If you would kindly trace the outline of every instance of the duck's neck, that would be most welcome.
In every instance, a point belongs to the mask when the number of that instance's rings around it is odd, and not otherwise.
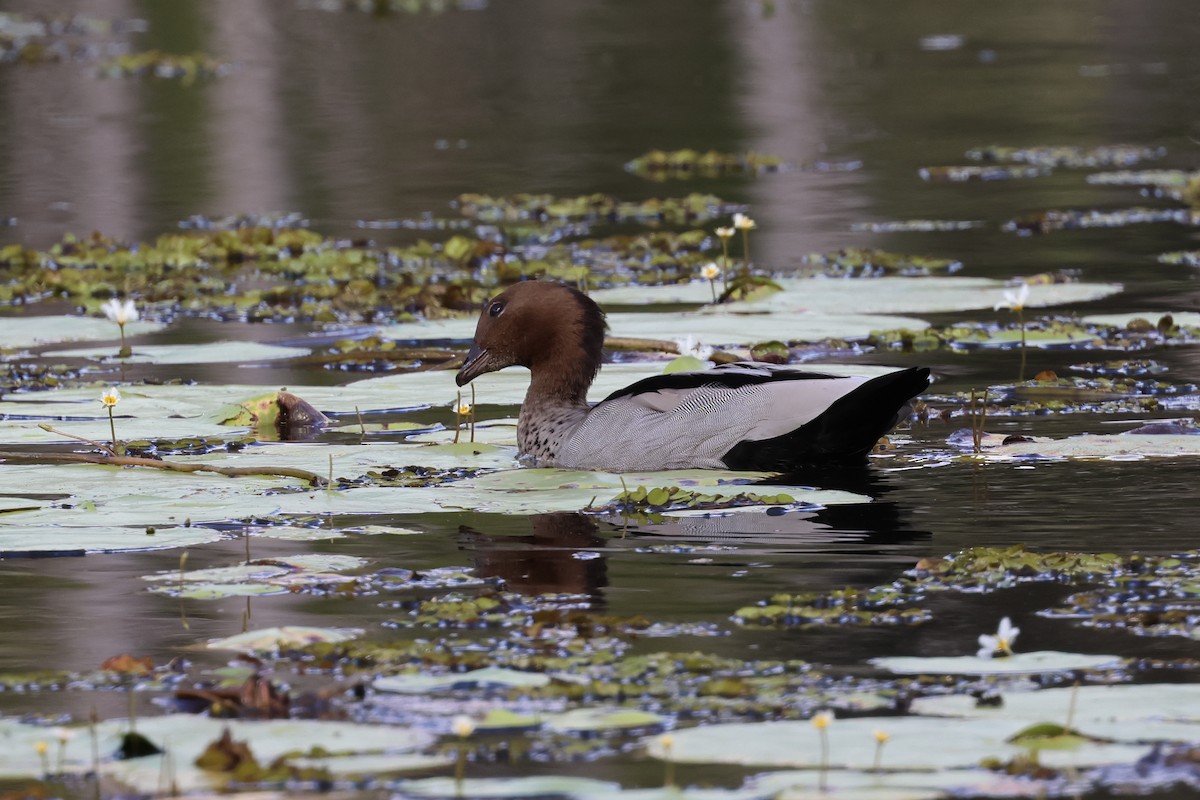
[[[531,406],[587,407],[587,393],[599,366],[580,344],[571,343],[554,348],[530,365],[531,383],[524,403]]]
[[[531,383],[521,408],[518,424],[518,445],[521,453],[533,457],[540,466],[556,466],[563,445],[583,421],[588,412],[587,393],[595,373],[596,366],[579,347],[574,353],[540,360],[531,366]]]

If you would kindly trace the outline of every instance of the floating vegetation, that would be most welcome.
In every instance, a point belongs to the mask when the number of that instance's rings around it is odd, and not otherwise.
[[[1068,369],[1089,374],[1108,376],[1133,376],[1142,377],[1165,374],[1169,370],[1165,365],[1157,361],[1149,359],[1132,359],[1130,360],[1118,360],[1102,362],[1091,362],[1068,366]]]
[[[965,155],[969,159],[983,162],[1028,164],[1043,167],[1089,168],[1113,166],[1131,166],[1140,162],[1165,157],[1167,150],[1163,147],[1144,147],[1120,144],[1088,148],[1072,146],[1011,147],[994,145],[968,150]]]
[[[926,167],[918,170],[918,174],[925,182],[940,183],[950,183],[1035,178],[1049,174],[1049,170],[1039,166],[1016,166],[994,165],[992,166],[954,166]]]
[[[981,228],[986,226],[985,222],[978,220],[937,220],[915,219],[877,222],[854,223],[849,227],[854,232],[882,233],[913,232],[947,232]]]
[[[1189,251],[1174,251],[1161,254],[1157,257],[1157,261],[1164,264],[1188,266],[1191,267],[1200,267],[1200,250],[1193,250]]]
[[[727,174],[749,174],[756,175],[771,172],[778,172],[788,167],[787,163],[779,156],[751,151],[744,153],[724,153],[713,150],[704,152],[688,149],[671,151],[653,150],[624,164],[626,171],[656,180],[664,180],[669,178],[716,177]]]
[[[331,12],[354,11],[376,15],[406,14],[410,15],[425,14],[439,14],[451,11],[475,11],[487,8],[489,0],[301,0],[300,8]]]
[[[1200,225],[1200,211],[1185,209],[1172,209],[1136,207],[1110,211],[1094,210],[1049,210],[1026,215],[1008,221],[1001,226],[1002,231],[1024,235],[1065,230],[1123,227],[1140,224],[1172,223],[1189,226]]]
[[[505,197],[495,197],[479,194],[461,194],[454,205],[465,217],[493,223],[524,220],[559,221],[656,222],[686,224],[706,221],[744,211],[745,205],[726,202],[712,195],[694,193],[678,198],[651,199],[642,201],[622,201],[610,195],[602,194],[561,197],[545,194],[518,194]]]
[[[199,79],[224,76],[232,72],[232,64],[201,53],[178,55],[152,50],[143,52],[122,55],[104,62],[97,67],[98,75],[108,78],[143,77],[178,80],[187,85]]]
[[[604,514],[637,515],[657,514],[669,511],[698,510],[714,510],[748,506],[794,506],[798,501],[788,494],[762,495],[750,492],[741,492],[730,495],[715,493],[701,493],[676,487],[660,487],[647,489],[644,485],[621,493],[605,504],[598,506],[589,506],[585,511]]]
[[[1197,174],[1193,172],[1173,169],[1164,169],[1160,170],[1144,170],[1132,171],[1126,170],[1088,174],[1086,181],[1091,184],[1125,186],[1149,186],[1164,189],[1178,189],[1187,185]]]
[[[146,24],[140,20],[112,20],[82,15],[49,14],[33,15],[5,12],[0,12],[0,63],[33,63],[89,61],[122,51],[123,47],[115,44],[101,44],[95,40],[100,37],[118,36],[146,30]]]
[[[941,273],[951,274],[962,269],[962,263],[958,260],[899,254],[881,250],[865,248],[846,248],[824,253],[814,253],[804,256],[803,263],[821,268],[822,274],[834,277],[858,278],[879,277],[886,275],[917,277]]]
[[[0,395],[21,392],[45,391],[75,384],[81,374],[80,369],[61,364],[50,364],[20,361],[0,361]]]
[[[868,590],[848,588],[825,592],[813,592],[775,595],[757,605],[744,607],[734,612],[733,620],[743,625],[807,626],[830,625],[911,625],[930,621],[933,617],[928,610],[910,605],[912,598],[902,594],[889,587],[877,587]]]

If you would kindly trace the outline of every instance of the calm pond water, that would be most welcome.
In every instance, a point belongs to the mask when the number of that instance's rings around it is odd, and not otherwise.
[[[703,190],[749,206],[757,222],[755,261],[773,270],[792,271],[807,253],[860,245],[961,260],[966,275],[999,279],[1069,268],[1088,281],[1124,283],[1125,292],[1087,306],[1087,311],[1197,311],[1200,295],[1193,269],[1156,264],[1157,253],[1197,247],[1196,228],[1162,223],[1021,237],[1000,230],[1008,218],[1045,209],[1168,206],[1128,188],[1088,184],[1085,170],[1062,169],[1040,179],[960,183],[923,182],[920,167],[965,164],[964,151],[983,144],[1165,147],[1154,167],[1194,168],[1200,159],[1200,18],[1193,0],[1131,2],[868,2],[864,0],[635,2],[493,0],[477,9],[385,17],[319,11],[294,2],[82,0],[55,6],[108,18],[146,20],[136,48],[211,53],[234,63],[232,75],[187,86],[171,81],[99,79],[82,63],[0,65],[0,217],[13,217],[0,241],[44,248],[69,231],[148,240],[190,216],[298,211],[321,233],[407,244],[417,232],[362,227],[363,221],[445,216],[461,192],[611,193],[631,200]],[[1062,649],[1173,659],[1197,656],[1195,640],[1096,631],[1034,616],[1063,592],[1022,589],[944,599],[934,624],[906,628],[745,631],[728,624],[730,611],[772,594],[889,583],[918,559],[980,545],[1026,544],[1039,549],[1164,554],[1194,548],[1200,460],[1043,463],[889,471],[878,463],[855,486],[877,502],[790,516],[784,533],[745,532],[736,518],[699,532],[629,530],[581,517],[520,517],[470,513],[398,516],[389,521],[423,531],[423,536],[350,538],[317,544],[255,541],[255,557],[311,550],[369,557],[373,568],[474,566],[520,590],[588,593],[608,612],[674,623],[713,623],[728,635],[655,641],[656,648],[851,665],[877,655],[964,653],[1005,614],[1022,625],[1021,650]],[[0,673],[47,667],[87,671],[117,652],[220,663],[196,645],[250,627],[309,624],[363,627],[380,638],[391,612],[371,597],[346,600],[280,597],[185,603],[147,593],[139,575],[178,567],[178,551],[0,561]],[[790,161],[861,165],[854,169],[652,184],[621,166],[647,150],[682,148],[775,153]],[[939,352],[928,354],[873,353],[870,363],[930,365],[942,394],[1014,380],[1015,354]],[[84,692],[0,694],[0,714],[121,716],[123,697]],[[1125,430],[1141,421],[1127,416],[1078,415],[997,418],[990,430],[1042,435]],[[337,382],[360,377],[285,364],[254,370],[205,368],[201,380],[278,386]],[[660,773],[631,756],[612,756],[578,768],[592,776],[651,786]],[[950,233],[869,233],[855,224],[906,219],[980,220],[983,226]],[[1172,382],[1198,381],[1200,356],[1194,348],[1160,348],[1136,354],[1163,363]],[[1028,373],[1121,356],[1054,350],[1031,353]],[[186,320],[141,342],[205,341],[218,336],[218,323]],[[189,567],[237,563],[245,546],[240,540],[191,549]],[[302,326],[238,325],[234,336],[284,342],[308,332]],[[935,422],[911,432],[917,447],[940,451],[955,426]],[[710,557],[654,546],[681,542],[726,544]],[[127,377],[196,377],[187,367],[145,367]],[[936,324],[990,317],[991,312],[919,315]],[[13,0],[6,10],[42,11],[43,2]],[[443,408],[425,418],[452,423]]]

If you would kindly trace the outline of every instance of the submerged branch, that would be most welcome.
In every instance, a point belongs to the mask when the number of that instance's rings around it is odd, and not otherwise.
[[[70,463],[88,463],[115,466],[146,467],[179,472],[212,472],[232,477],[261,475],[298,478],[314,486],[322,486],[327,483],[326,479],[315,473],[300,468],[282,467],[224,467],[201,463],[182,463],[141,457],[70,453],[36,453],[0,451],[0,461],[20,461]]]

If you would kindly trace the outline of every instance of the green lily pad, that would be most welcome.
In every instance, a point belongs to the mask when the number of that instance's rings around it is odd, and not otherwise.
[[[116,525],[97,524],[93,526],[45,525],[20,524],[17,520],[26,516],[18,513],[1,517],[6,522],[11,519],[14,524],[0,524],[0,556],[6,553],[81,555],[87,553],[104,553],[188,547],[221,540],[224,536],[219,532],[210,528],[181,526],[151,527],[152,533],[145,527],[124,527]],[[55,519],[54,509],[45,509],[49,519]]]
[[[752,303],[734,303],[722,307],[721,311],[764,310],[828,314],[883,314],[932,313],[994,308],[1009,287],[1006,282],[982,278],[933,276],[916,278],[890,277],[871,279],[869,292],[859,282],[816,278],[778,280],[783,290]],[[595,290],[590,296],[601,304],[689,303],[702,305],[710,300],[707,281],[682,285]],[[1077,282],[1032,285],[1026,308],[1080,303],[1107,297],[1122,290],[1122,285]],[[776,338],[782,327],[766,338]]]
[[[254,630],[228,637],[211,641],[207,645],[208,649],[227,650],[251,653],[262,652],[272,653],[281,649],[302,647],[316,643],[343,642],[350,640],[362,634],[362,629],[342,629],[301,626],[285,626],[273,628]]]
[[[252,366],[256,363],[284,359],[298,358],[308,354],[310,350],[293,347],[285,347],[250,341],[223,341],[200,344],[154,345],[141,345],[132,347],[132,355],[118,360],[126,363],[172,365],[203,364],[236,364],[240,366]],[[115,356],[113,351],[94,348],[65,349],[45,353],[48,357],[71,358],[86,358],[96,360],[112,360]]]
[[[982,720],[915,717],[856,718],[833,721],[827,729],[830,769],[870,770],[874,765],[877,749],[874,731],[882,729],[890,735],[881,762],[889,770],[943,770],[975,767],[985,758],[1010,759],[1027,751],[1006,741],[1028,724],[1023,720]],[[809,721],[722,724],[675,731],[669,757],[678,764],[728,764],[815,769],[821,766],[820,734]],[[1042,762],[1057,767],[1129,762],[1145,754],[1145,747],[1092,742],[1070,751],[1046,751]],[[668,757],[658,736],[646,740],[647,754],[660,759]]]
[[[5,348],[22,348],[73,341],[118,341],[120,337],[119,328],[113,321],[93,317],[71,316],[25,316],[13,317],[0,317],[0,340]],[[128,322],[125,327],[126,337],[133,337],[161,330],[164,326],[159,323],[144,321]],[[112,356],[120,347],[116,343],[106,354]]]
[[[619,788],[617,784],[587,778],[568,776],[529,776],[531,777],[496,779],[465,779],[460,783],[451,778],[440,777],[406,781],[400,785],[399,791],[406,796],[429,798],[487,798],[497,800],[544,800],[548,798],[570,798],[589,794],[614,791]]]
[[[1101,669],[1119,667],[1123,662],[1122,657],[1111,655],[1093,655],[1052,651],[1020,652],[1010,656],[997,658],[983,658],[976,656],[912,657],[884,657],[871,659],[870,663],[877,667],[899,674],[940,675],[1005,675],[1040,674],[1089,669]]]
[[[235,740],[245,741],[261,764],[283,757],[294,757],[318,747],[341,756],[413,753],[431,744],[435,737],[427,732],[394,726],[387,727],[349,723],[300,720],[254,721],[211,719],[194,715],[182,714],[137,719],[137,732],[167,751],[167,755],[138,758],[125,761],[101,760],[101,774],[139,792],[156,793],[168,768],[181,792],[218,789],[227,778],[195,767],[195,759],[228,728]],[[0,734],[7,744],[0,751],[0,777],[40,778],[44,767],[33,745],[40,740],[50,745],[51,762],[70,775],[90,771],[93,765],[91,738],[85,729],[74,728],[75,735],[66,742],[59,761],[59,746],[46,728],[14,724],[0,719]],[[96,725],[99,752],[112,754],[129,726],[125,720],[107,720]],[[448,758],[423,757],[408,764],[416,771],[449,764]],[[393,770],[403,768],[396,761]],[[351,764],[350,775],[358,770]]]
[[[1149,434],[1125,433],[1112,435],[1088,434],[1048,441],[1015,442],[987,450],[981,457],[989,461],[1039,460],[1096,459],[1129,461],[1150,458],[1169,458],[1200,456],[1200,436],[1184,434]]]
[[[581,708],[546,717],[545,726],[553,730],[575,732],[589,732],[652,728],[660,727],[666,723],[666,719],[656,714],[633,709],[589,708]]]

